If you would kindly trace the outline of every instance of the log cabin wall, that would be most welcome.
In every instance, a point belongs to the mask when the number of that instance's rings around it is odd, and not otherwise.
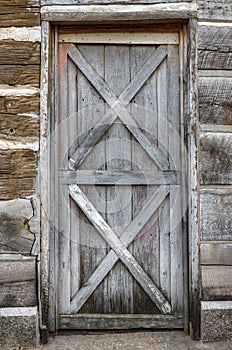
[[[228,324],[219,321],[219,317],[223,317],[228,320],[231,315],[231,306],[228,306],[232,298],[232,225],[231,213],[232,207],[232,105],[232,28],[231,24],[232,14],[232,2],[224,1],[219,4],[215,1],[199,1],[200,11],[199,21],[198,56],[199,91],[200,150],[200,221],[201,225],[200,234],[201,292],[202,307],[201,320],[202,325],[201,334],[202,339],[206,341],[224,339],[231,337],[228,332]],[[216,309],[224,309],[230,308],[230,310],[216,316]]]
[[[0,0],[0,140],[0,308],[13,307],[29,307],[38,305],[37,285],[38,281],[36,262],[39,258],[39,237],[40,231],[39,208],[39,192],[37,175],[39,143],[40,63],[40,45],[41,29],[40,12],[41,6],[55,4],[72,5],[70,4],[117,3],[117,0],[77,0],[41,0],[18,0],[10,1]],[[199,0],[199,30],[198,53],[200,144],[200,202],[201,214],[200,223],[201,227],[200,246],[202,286],[201,297],[202,301],[222,300],[232,300],[232,240],[231,233],[232,221],[231,217],[232,205],[232,144],[231,140],[232,126],[232,101],[231,97],[232,79],[232,4],[230,0],[223,0],[219,3],[215,0]],[[154,0],[138,0],[130,2],[147,4],[163,2]],[[131,3],[123,0],[119,3]],[[179,1],[171,0],[170,3]]]
[[[12,1],[0,0],[0,7],[0,141],[0,309],[0,316],[9,315],[9,321],[6,321],[6,317],[0,317],[0,348],[22,346],[34,346],[37,341],[37,322],[32,315],[38,304],[37,281],[37,258],[39,250],[39,207],[37,185],[37,168],[39,144],[40,55],[40,0],[18,0]]]

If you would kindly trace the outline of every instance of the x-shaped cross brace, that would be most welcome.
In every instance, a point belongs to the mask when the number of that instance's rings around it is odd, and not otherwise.
[[[127,248],[136,236],[143,226],[165,199],[169,191],[167,186],[160,186],[158,190],[154,193],[146,205],[139,214],[132,222],[122,235],[120,239],[118,237],[91,203],[77,185],[70,185],[69,187],[71,196],[100,234],[110,246],[112,250],[108,254],[97,269],[86,283],[86,288],[82,287],[78,293],[74,297],[71,303],[71,308],[73,312],[78,312],[85,302],[119,259],[121,260],[142,287],[161,311],[163,314],[171,314],[171,306],[158,288],[132,255]]]
[[[141,286],[164,314],[171,314],[171,306],[161,292],[132,255],[127,248],[132,242],[141,229],[163,202],[169,191],[167,186],[160,186],[158,190],[153,194],[143,209],[132,222],[119,239],[118,237],[87,198],[77,185],[69,185],[71,197],[82,210],[108,244],[112,248],[105,258],[82,288],[76,293],[71,302],[71,308],[73,312],[78,312],[96,288],[101,282],[119,259],[121,260]],[[168,170],[169,166],[169,161],[159,148],[152,144],[136,123],[126,108],[128,104],[155,70],[161,63],[167,55],[167,49],[163,46],[158,48],[155,53],[150,57],[118,98],[115,95],[110,89],[106,82],[99,76],[91,65],[85,59],[75,45],[70,44],[67,51],[69,56],[103,98],[109,104],[110,108],[100,120],[77,150],[70,157],[69,165],[71,169],[77,170],[79,166],[91,150],[118,117],[156,163],[162,170]]]
[[[98,75],[94,69],[84,57],[74,44],[69,44],[67,51],[68,55],[96,89],[106,102],[109,104],[110,108],[97,124],[77,150],[74,152],[70,158],[69,164],[70,168],[76,170],[81,163],[97,142],[99,142],[102,137],[118,116],[126,127],[143,147],[150,156],[160,168],[162,170],[168,170],[169,166],[169,161],[159,148],[150,142],[146,135],[141,130],[126,108],[131,100],[140,89],[146,81],[161,63],[167,55],[167,51],[165,47],[161,46],[156,50],[155,54],[151,55],[143,66],[118,98],[115,95],[104,80]]]

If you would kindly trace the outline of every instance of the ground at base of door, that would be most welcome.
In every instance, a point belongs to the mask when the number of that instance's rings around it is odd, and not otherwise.
[[[165,331],[161,332],[151,331],[145,331],[141,332],[115,333],[91,333],[71,335],[60,335],[50,339],[48,344],[39,346],[37,350],[114,350],[228,350],[232,349],[232,342],[217,342],[203,343],[200,341],[194,341],[188,336],[184,336],[183,332],[179,331]]]

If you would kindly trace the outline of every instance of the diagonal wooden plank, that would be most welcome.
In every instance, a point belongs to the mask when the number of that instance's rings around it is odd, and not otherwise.
[[[86,157],[91,151],[96,144],[100,141],[106,132],[113,123],[117,117],[117,115],[114,111],[114,110],[110,108],[103,116],[98,122],[93,129],[82,143],[78,148],[71,156],[69,162],[69,168],[75,170],[76,170]]]
[[[118,103],[118,99],[112,92],[108,85],[104,80],[103,78],[98,75],[98,74],[89,62],[83,57],[82,53],[78,50],[74,44],[70,44],[67,49],[68,55],[78,67],[81,71],[91,83],[97,90],[108,104],[112,107]]]
[[[165,199],[169,191],[168,186],[161,186],[149,200],[146,205],[137,217],[133,221],[125,231],[120,240],[88,200],[77,185],[70,185],[70,194],[99,232],[112,248],[114,250],[111,250],[90,278],[73,299],[71,305],[73,313],[79,311],[82,306],[105,277],[117,261],[119,257],[123,262],[142,287],[163,313],[167,314],[171,313],[171,306],[154,283],[145,272],[126,248],[133,240],[141,229]]]
[[[71,157],[69,165],[71,169],[76,169],[98,141],[99,141],[106,131],[118,116],[124,123],[127,128],[144,148],[151,157],[159,166],[163,170],[168,170],[169,164],[168,160],[158,148],[150,143],[150,142],[142,132],[125,107],[127,106],[130,101],[144,84],[151,75],[165,58],[167,54],[166,47],[161,46],[157,50],[155,54],[150,56],[147,61],[121,94],[118,99],[112,92],[106,82],[97,74],[93,68],[85,59],[79,50],[72,43],[68,48],[68,54],[73,61],[105,100],[110,105],[111,109],[101,119],[91,133],[83,143]]]
[[[123,105],[120,109],[120,114],[119,116],[122,121],[127,128],[137,140],[140,144],[159,167],[160,169],[164,171],[169,169],[169,161],[162,151],[155,145],[151,143],[144,133],[140,128],[136,122],[131,116]]]
[[[167,55],[167,49],[165,45],[163,45],[158,47],[155,53],[151,55],[128,85],[119,97],[119,99],[124,106],[127,106],[128,104],[141,88],[147,80],[154,72],[159,66],[165,58]]]
[[[115,95],[111,90],[108,85],[103,78],[99,76],[90,63],[85,59],[81,53],[74,44],[69,44],[67,51],[69,56],[87,78],[93,85],[109,105],[113,108],[119,101],[125,106],[127,105],[144,84],[151,75],[158,67],[162,62],[167,55],[167,51],[166,46],[162,45],[156,50],[155,54],[151,55],[141,68],[134,78],[132,80],[118,98]]]

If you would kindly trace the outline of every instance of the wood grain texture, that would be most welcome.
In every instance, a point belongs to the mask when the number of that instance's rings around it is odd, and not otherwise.
[[[197,19],[189,19],[188,29],[182,34],[187,35],[188,48],[187,49],[187,59],[183,61],[187,68],[187,83],[183,85],[184,96],[187,100],[187,106],[184,110],[184,112],[189,114],[187,126],[187,135],[188,153],[189,161],[191,165],[188,169],[188,177],[187,181],[192,184],[188,188],[187,195],[188,201],[188,252],[190,257],[189,266],[189,287],[188,304],[189,314],[188,318],[191,326],[193,339],[199,339],[200,335],[200,285],[199,256],[199,247],[198,243],[199,239],[199,205],[198,188],[199,184],[198,177],[198,136],[196,137],[198,133],[197,129],[198,121],[198,112],[197,114],[198,103],[196,94],[197,82],[196,58],[197,50]]]
[[[162,312],[171,312],[170,299],[174,303],[173,310],[180,315],[182,311],[182,283],[177,284],[176,281],[183,278],[182,267],[178,266],[183,261],[178,249],[182,250],[181,233],[178,229],[179,239],[174,233],[169,240],[170,228],[166,226],[167,217],[170,213],[169,198],[169,186],[160,186],[155,199],[146,206],[152,196],[151,186],[147,189],[140,185],[140,179],[135,179],[134,172],[142,169],[147,178],[148,171],[153,175],[158,173],[158,167],[133,135],[128,126],[124,126],[120,120],[122,114],[131,113],[137,124],[132,123],[134,128],[139,127],[154,148],[159,148],[167,160],[169,139],[173,136],[168,133],[168,111],[172,109],[172,119],[179,118],[179,94],[178,45],[174,51],[168,65],[167,46],[161,47],[111,45],[105,46],[101,45],[88,45],[68,46],[68,56],[67,65],[61,51],[60,66],[62,87],[67,86],[61,95],[62,100],[60,105],[63,117],[74,114],[76,119],[70,117],[68,139],[71,135],[72,149],[67,153],[63,146],[67,140],[61,140],[61,149],[63,149],[62,168],[66,167],[67,155],[71,155],[84,140],[93,135],[94,128],[108,108],[99,94],[116,110],[116,119],[108,129],[106,135],[102,132],[100,139],[95,142],[87,152],[85,159],[76,165],[77,171],[61,171],[65,183],[78,183],[81,187],[74,185],[69,186],[72,199],[71,226],[62,225],[62,232],[67,238],[71,227],[71,242],[69,247],[61,245],[60,250],[65,249],[60,255],[63,267],[71,257],[71,270],[70,279],[61,288],[65,296],[59,299],[64,304],[71,302],[71,314],[93,314],[92,321],[95,313],[116,314],[158,313],[160,308]],[[168,110],[169,98],[175,84],[175,100]],[[180,254],[171,269],[170,252]],[[155,53],[159,59],[155,71],[154,65],[145,65],[148,60],[154,62]],[[180,169],[177,160],[173,171],[164,172],[164,176],[173,174]],[[179,143],[171,143],[179,160]],[[125,112],[124,100],[132,101]],[[97,178],[98,186],[86,186],[93,183]],[[161,306],[157,299],[165,295]],[[159,249],[162,249],[163,260],[161,264]],[[173,125],[179,132],[179,125],[173,121]],[[142,188],[133,191],[132,184]],[[62,267],[60,273],[69,273]],[[65,48],[65,44],[59,44],[60,48]],[[132,124],[127,117],[126,124]],[[171,293],[171,279],[174,286]],[[169,68],[177,65],[174,71]],[[167,82],[170,73],[173,77]],[[162,288],[159,282],[162,278]],[[59,311],[62,316],[62,306]],[[104,187],[106,180],[108,187]],[[175,195],[173,191],[173,205]],[[77,46],[79,51],[76,56]],[[134,277],[129,274],[128,269]]]
[[[164,0],[65,0],[65,4],[69,5],[86,4],[84,5],[91,4],[117,4],[117,3],[121,4],[125,3],[126,4],[144,4],[165,3],[168,1]],[[41,0],[41,5],[62,5],[64,4],[64,0]],[[169,0],[170,3],[174,3],[179,2],[177,3],[186,2],[190,2],[193,0]]]
[[[5,151],[1,150],[0,153],[0,199],[11,199],[19,197],[25,197],[34,194],[35,179],[36,175],[37,159],[36,153],[30,150],[7,150]]]
[[[159,165],[162,170],[168,170],[168,160],[163,155],[159,148],[157,148],[155,144],[150,142],[131,116],[125,107],[127,104],[148,78],[157,66],[162,62],[166,55],[166,51],[165,46],[161,46],[157,49],[156,54],[149,59],[145,68],[141,70],[128,86],[124,85],[125,90],[120,95],[119,100],[111,90],[109,85],[95,72],[90,64],[85,59],[79,50],[72,44],[68,46],[68,54],[77,65],[84,75],[90,80],[93,85],[113,110],[115,114],[115,118],[118,115],[126,127],[144,148],[154,161]],[[76,154],[72,155],[73,168],[76,169],[78,164]]]
[[[39,87],[39,83],[40,67],[39,65],[15,65],[1,64],[0,67],[0,80],[1,84],[4,84],[12,86],[15,85],[29,85],[35,87]]]
[[[16,27],[22,27],[35,26],[40,24],[40,4],[39,0],[18,0],[12,1],[0,0],[0,6],[1,10],[0,17],[0,26],[3,27],[15,26]]]
[[[232,184],[232,133],[201,133],[200,140],[200,178],[201,184]]]
[[[131,244],[136,237],[140,231],[140,226],[145,226],[152,216],[154,214],[165,199],[168,193],[166,189],[162,187],[157,190],[149,199],[133,221],[123,233],[120,238],[123,243],[127,247]],[[77,306],[79,309],[83,303],[88,299],[88,295],[92,293],[98,285],[107,275],[118,259],[117,255],[111,250],[86,283],[83,285],[81,289],[73,299],[73,309],[77,311]]]
[[[80,185],[92,184],[99,185],[150,185],[173,184],[180,184],[180,174],[177,172],[173,172],[161,173],[157,172],[152,174],[147,171],[117,171],[107,171],[101,170],[97,171],[85,170],[75,171],[62,171],[60,176],[62,184],[71,184],[77,183]]]
[[[160,215],[160,209],[163,205],[162,201],[158,210],[158,201],[154,200],[156,204],[157,209],[147,222],[140,226],[143,227],[131,244],[130,249],[133,255],[140,263],[159,287],[170,300],[170,290],[168,284],[170,277],[165,278],[167,282],[166,289],[160,282],[163,272],[162,268],[161,253],[163,247],[162,242],[160,244],[162,234],[160,224],[162,220],[162,215]],[[161,90],[158,86],[159,82],[159,77],[165,75],[166,65],[166,58],[162,63],[150,77],[147,82],[134,97],[131,103],[131,112],[133,117],[142,130],[148,135],[157,139],[159,135],[161,140],[161,136],[158,131],[158,119],[162,113],[159,105],[163,106],[164,117],[165,115],[167,85],[163,81],[162,90],[163,94],[161,97]],[[133,199],[132,212],[134,220],[138,218],[156,191],[161,191],[155,186],[133,186]],[[142,169],[154,174],[158,168],[138,142],[133,137],[132,148],[132,169]],[[134,45],[131,49],[131,76],[134,77],[139,71],[148,57],[156,56],[156,47],[152,46],[140,46]],[[134,283],[134,313],[139,313],[142,308],[144,313],[157,314],[159,311],[154,303],[147,296],[138,284]],[[160,92],[159,99],[157,99],[158,91]],[[162,142],[166,143],[163,137]],[[169,245],[169,238],[166,243]],[[169,258],[166,263],[169,265]]]
[[[92,330],[101,329],[103,330],[108,329],[139,329],[143,328],[148,329],[152,328],[159,329],[166,329],[170,328],[177,329],[183,328],[183,317],[172,316],[154,315],[130,315],[126,314],[122,315],[85,315],[75,315],[69,316],[65,315],[61,315],[60,320],[60,325],[62,329],[88,329]]]
[[[70,245],[70,203],[67,185],[58,186],[59,212],[57,220],[59,236],[58,238],[59,244],[59,251],[57,252],[59,257],[59,263],[58,268],[60,272],[57,282],[59,286],[58,294],[58,298],[60,302],[59,307],[60,312],[66,313],[70,313],[70,299],[71,295],[70,286]],[[68,156],[69,140],[68,125],[66,121],[68,117],[68,107],[66,102],[68,98],[67,63],[67,52],[66,45],[59,46],[59,68],[58,72],[59,76],[59,94],[58,99],[60,107],[59,116],[59,121],[57,121],[63,125],[60,129],[60,152],[58,156],[58,163],[61,168],[67,170],[68,168]]]
[[[0,113],[14,114],[27,113],[33,113],[39,115],[39,109],[40,101],[39,94],[34,94],[36,95],[28,96],[0,96]]]
[[[36,276],[36,262],[35,258],[26,258],[28,259],[10,261],[0,260],[0,307],[21,307],[32,306],[37,305]]]
[[[222,27],[220,26],[212,26],[201,25],[199,28],[198,58],[198,69],[221,69],[230,70],[232,62],[232,28],[229,26]]]
[[[208,25],[201,25],[200,23],[198,30],[199,37],[198,42],[198,49],[201,50],[209,50],[217,52],[230,52],[232,49],[232,30],[231,26],[223,26],[223,23],[221,26],[213,25],[212,26]]]
[[[225,125],[219,124],[221,125],[213,124],[200,124],[200,130],[202,133],[205,132],[222,133],[232,133],[232,125]]]
[[[92,128],[99,120],[100,116],[104,115],[106,108],[104,101],[98,94],[93,87],[77,67],[73,63],[77,75],[77,79],[73,79],[73,75],[70,75],[69,89],[72,90],[72,99],[76,100],[77,110],[84,111],[84,113],[80,112],[76,121],[77,127],[75,133],[79,135],[79,147],[87,135],[90,136]],[[80,237],[79,244],[79,251],[76,259],[80,258],[80,267],[79,284],[80,288],[79,291],[83,291],[82,288],[92,275],[93,271],[97,271],[98,267],[109,249],[107,244],[95,228],[90,222],[87,222],[86,217],[76,205],[79,211],[79,231]],[[78,309],[84,312],[108,312],[110,306],[104,299],[106,296],[111,297],[107,279],[105,279],[92,294],[90,298],[88,297],[84,302],[78,303]],[[105,140],[104,135],[101,140],[92,150],[80,165],[80,169],[106,169]],[[78,47],[86,58],[102,78],[104,75],[104,45],[79,45]],[[91,186],[82,186],[83,190],[95,207],[100,211],[104,218],[106,218],[106,188],[103,186],[99,186],[95,189]],[[70,98],[70,107],[72,103]],[[75,89],[71,88],[75,85]],[[70,129],[73,127],[70,124]]]
[[[224,21],[225,20],[231,20],[232,14],[232,5],[230,1],[228,0],[224,0],[220,1],[220,3],[216,0],[198,0],[197,2],[199,6],[200,14],[200,19],[220,20]]]
[[[184,288],[183,281],[183,236],[181,218],[180,220],[181,214],[182,192],[180,186],[170,186],[170,212],[169,216],[170,224],[170,250],[171,258],[170,256],[171,272],[171,302],[173,306],[173,312],[175,315],[179,315],[183,314],[183,297],[184,293],[183,288]],[[179,46],[169,46],[168,63],[169,80],[168,101],[168,120],[171,126],[169,126],[169,149],[170,165],[170,169],[177,170],[181,169],[181,148],[179,132],[180,134],[180,121],[179,117],[180,113],[180,82],[179,78],[180,73],[179,58]]]
[[[104,32],[98,32],[97,36],[96,33],[80,33],[79,35],[73,34],[59,34],[59,42],[68,43],[79,43],[85,44],[83,43],[113,44],[111,43],[118,44],[175,44],[179,44],[179,33],[175,32],[171,33],[159,33],[150,31],[146,32],[129,32],[129,31],[121,33],[109,31]]]
[[[39,120],[30,116],[20,115],[8,114],[0,113],[0,139],[2,140],[15,141],[20,141],[24,139],[30,140],[39,139]]]
[[[232,266],[232,242],[209,242],[211,243],[202,242],[200,247],[201,259],[201,264],[204,265],[227,265]]]
[[[0,49],[1,53],[0,60],[0,64],[11,65],[9,64],[16,65],[28,65],[35,64],[39,65],[40,63],[40,43],[37,42],[33,43],[34,42],[16,41],[11,40],[9,41],[1,41],[0,44]],[[9,21],[8,24],[9,26]]]
[[[100,33],[105,32],[110,33],[110,32],[114,33],[127,32],[138,33],[138,32],[142,33],[147,32],[158,33],[171,33],[176,32],[181,28],[181,24],[175,23],[169,24],[165,23],[161,24],[156,23],[156,24],[142,24],[137,23],[136,26],[129,24],[113,25],[102,24],[97,26],[69,25],[64,25],[60,26],[58,30],[59,34],[69,34],[92,33]]]
[[[141,286],[155,303],[160,310],[161,310],[163,314],[171,314],[171,307],[169,303],[154,283],[135,259],[132,255],[125,247],[115,233],[105,221],[88,200],[78,186],[74,185],[70,185],[70,194],[75,201],[95,227],[101,235],[118,256],[131,273]]]
[[[232,78],[226,77],[228,78],[218,77],[217,78],[211,77],[200,77],[199,80],[199,118],[201,123],[205,124],[232,125],[232,100],[231,96],[232,86]]]
[[[197,8],[195,3],[190,3],[182,2],[184,3],[142,4],[132,4],[124,5],[126,4],[89,5],[78,6],[76,5],[71,5],[66,7],[62,6],[43,6],[41,10],[41,19],[47,21],[72,22],[80,23],[87,22],[102,23],[103,21],[107,22],[122,23],[128,23],[128,20],[135,23],[138,21],[143,21],[143,23],[148,23],[151,21],[170,20],[180,19],[182,20],[196,17],[197,13]]]
[[[121,260],[112,269],[109,274],[108,281],[108,288],[109,292],[108,307],[109,313],[133,313],[134,308],[133,287],[133,278]],[[121,97],[126,88],[130,82],[130,68],[129,70],[130,55],[129,46],[105,45],[105,78],[108,85],[115,95]],[[106,170],[120,170],[131,171],[131,166],[130,162],[131,158],[131,135],[122,123],[117,120],[106,133],[105,139],[106,155]],[[125,187],[119,186],[107,186],[106,191],[106,218],[109,225],[120,239],[124,230],[131,221],[132,217],[132,203],[131,198],[132,188],[130,185]],[[113,67],[111,62],[114,62]],[[107,142],[110,138],[110,143]],[[112,298],[113,303],[110,302]]]
[[[31,200],[29,199],[22,199],[18,198],[14,200],[4,201],[0,201],[0,213],[7,213],[16,217],[19,216],[23,216],[27,218],[28,220],[32,218],[33,214],[33,210]]]
[[[223,189],[201,189],[200,196],[201,216],[200,220],[201,224],[201,240],[214,241],[231,240],[231,235],[232,219],[231,215],[232,207],[232,192],[231,188],[227,188]]]
[[[54,281],[50,273],[50,268],[49,264],[53,264],[53,260],[50,261],[53,257],[49,251],[51,232],[50,220],[48,218],[47,214],[50,208],[50,200],[51,190],[49,183],[51,178],[50,159],[50,148],[48,134],[47,132],[50,127],[50,93],[51,87],[48,75],[50,64],[50,37],[51,31],[49,23],[43,22],[41,25],[44,34],[41,39],[41,46],[42,50],[41,61],[41,120],[40,124],[41,128],[40,143],[41,147],[39,169],[41,191],[40,189],[41,211],[41,233],[43,238],[41,240],[41,262],[40,267],[43,278],[41,281],[41,285],[40,289],[42,305],[41,320],[45,328],[43,332],[48,334],[48,323],[50,327],[50,331],[56,331],[53,320],[55,315],[53,298],[55,297],[52,289],[48,290],[48,286],[51,281]],[[49,317],[50,310],[53,316]],[[53,288],[57,288],[55,284]]]
[[[202,278],[202,296],[203,300],[231,300],[232,296],[232,266],[201,266]]]
[[[0,213],[0,253],[17,253],[30,254],[34,240],[34,235],[30,232],[27,218],[23,216],[16,216],[11,214],[5,213]]]
[[[0,6],[19,6],[31,8],[35,7],[39,7],[40,5],[40,1],[38,0],[15,0],[11,2],[13,3],[9,3],[9,0],[0,0]]]

